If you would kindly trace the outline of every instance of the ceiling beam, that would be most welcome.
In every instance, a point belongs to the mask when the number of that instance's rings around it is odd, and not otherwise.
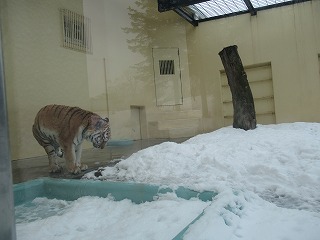
[[[199,3],[207,1],[205,0],[158,0],[158,10],[159,12],[163,12],[176,9],[176,8],[181,7],[182,7]]]
[[[179,15],[190,23],[194,26],[196,26],[194,27],[198,26],[198,21],[194,19],[185,13],[185,12],[178,8],[177,8],[172,11],[174,11]]]
[[[251,15],[252,16],[257,15],[257,11],[253,6],[250,0],[244,0],[245,3]]]

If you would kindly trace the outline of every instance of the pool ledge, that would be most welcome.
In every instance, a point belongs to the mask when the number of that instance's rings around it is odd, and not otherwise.
[[[183,187],[179,187],[176,189],[140,183],[124,182],[97,181],[91,180],[59,179],[47,178],[41,178],[14,185],[14,202],[15,206],[19,205],[32,200],[38,197],[46,197],[50,199],[54,198],[69,201],[73,201],[84,196],[92,196],[107,197],[110,193],[116,201],[120,201],[124,199],[128,199],[137,204],[149,201],[153,201],[161,194],[173,192],[180,198],[188,200],[192,198],[197,198],[203,201],[211,201],[218,193],[210,191],[199,192]],[[204,209],[203,212],[198,216],[180,232],[176,235],[175,240],[182,239],[184,234],[192,224],[198,220],[204,213]]]

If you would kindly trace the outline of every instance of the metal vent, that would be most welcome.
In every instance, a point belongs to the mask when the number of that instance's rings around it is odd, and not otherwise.
[[[174,75],[175,73],[174,64],[174,60],[159,60],[159,63],[160,75]]]
[[[88,53],[92,53],[91,34],[91,26],[90,19],[79,14],[66,9],[60,9],[62,21],[62,25],[63,41],[62,45],[63,47],[83,52]]]

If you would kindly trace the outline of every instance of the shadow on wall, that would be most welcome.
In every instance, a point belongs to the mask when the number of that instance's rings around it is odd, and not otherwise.
[[[143,88],[147,87],[149,91],[153,89],[156,91],[156,97],[157,101],[156,105],[170,106],[182,104],[182,88],[180,68],[180,61],[179,50],[181,43],[181,37],[185,37],[185,30],[182,26],[176,15],[172,13],[158,13],[157,1],[137,0],[134,4],[127,8],[130,21],[130,27],[123,27],[122,29],[129,37],[127,40],[129,50],[136,54],[140,54],[142,60],[135,63],[131,67],[134,73],[135,82],[137,85],[142,84]],[[161,59],[167,60],[169,58],[177,63],[171,67],[175,70],[172,74],[167,73],[161,74],[156,74],[160,70],[158,65],[154,66],[154,61],[157,62]],[[154,49],[163,49],[154,56]],[[166,69],[169,68],[166,62]]]
[[[136,73],[136,78],[141,80],[147,78],[145,77],[150,77],[150,72],[152,69],[152,57],[151,50],[154,45],[155,40],[153,36],[154,36],[157,30],[158,15],[152,7],[152,5],[148,2],[150,1],[140,0],[134,2],[135,7],[128,7],[128,12],[131,22],[131,27],[126,27],[122,29],[125,33],[136,36],[131,39],[127,39],[128,47],[133,53],[137,53],[141,54],[144,58],[144,60],[137,63],[132,66]]]

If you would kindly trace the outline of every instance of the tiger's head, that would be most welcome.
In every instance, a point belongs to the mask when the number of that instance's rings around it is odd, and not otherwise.
[[[103,119],[103,118],[98,117],[93,117],[91,123],[91,129],[90,140],[93,144],[93,147],[103,149],[106,145],[111,136],[111,133],[109,124],[109,120],[107,117]]]

